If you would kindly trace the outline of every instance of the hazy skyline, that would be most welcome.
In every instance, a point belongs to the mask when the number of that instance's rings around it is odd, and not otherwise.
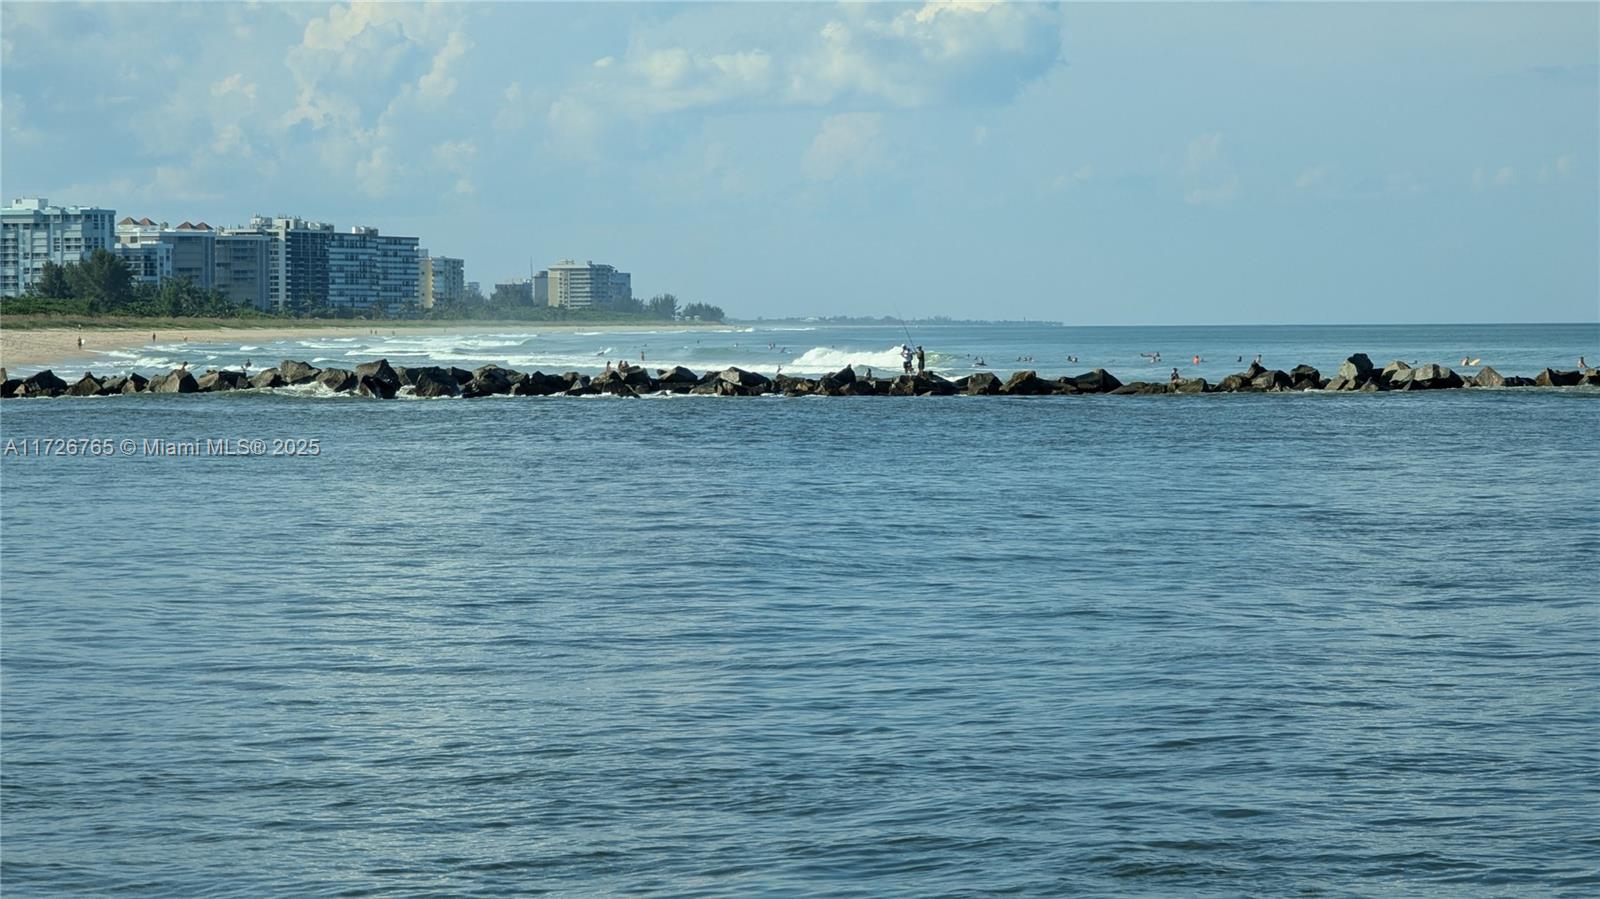
[[[1099,324],[1600,320],[1599,9],[1595,4],[1172,4],[1168,5],[804,4],[5,4],[0,9],[3,110],[0,193],[114,207],[118,214],[234,225],[256,213],[297,215],[415,235],[435,254],[465,257],[469,278],[489,285],[566,256],[610,262],[634,273],[635,292],[716,303],[739,317],[831,314],[1033,318]]]

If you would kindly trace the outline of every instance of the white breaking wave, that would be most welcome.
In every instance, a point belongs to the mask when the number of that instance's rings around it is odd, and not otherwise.
[[[837,349],[829,347],[814,347],[784,366],[784,370],[799,373],[830,373],[852,365],[861,373],[866,368],[871,368],[875,376],[891,376],[902,371],[902,359],[899,345],[883,350],[851,349]]]

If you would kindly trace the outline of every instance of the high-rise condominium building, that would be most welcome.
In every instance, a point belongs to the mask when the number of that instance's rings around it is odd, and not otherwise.
[[[328,306],[328,245],[335,233],[333,225],[294,217],[269,217],[257,215],[253,217],[247,230],[266,235],[268,239],[268,274],[267,278],[268,306],[275,311],[301,311]]]
[[[62,265],[81,261],[96,249],[113,250],[113,210],[99,207],[50,206],[45,198],[20,198],[0,209],[0,296],[20,296],[39,277],[46,262]]]
[[[328,307],[364,311],[380,309],[387,315],[399,315],[415,310],[418,303],[420,274],[418,238],[383,235],[375,228],[357,226],[346,232],[334,232],[327,244]]]
[[[419,291],[422,309],[429,310],[439,303],[460,303],[465,296],[464,261],[458,258],[428,255],[426,250],[420,250],[421,281]]]
[[[215,245],[215,287],[226,295],[233,303],[266,311],[271,309],[269,279],[271,239],[265,234],[247,229],[223,229],[217,235]]]
[[[550,266],[547,272],[548,305],[574,309],[613,307],[631,298],[631,274],[617,270],[614,266],[589,262],[579,263],[569,259]]]

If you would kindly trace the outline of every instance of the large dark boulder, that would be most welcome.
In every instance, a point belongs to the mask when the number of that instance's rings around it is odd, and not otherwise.
[[[1218,382],[1216,390],[1220,392],[1238,392],[1255,390],[1254,381],[1255,376],[1246,371],[1227,375]]]
[[[305,362],[292,360],[283,360],[276,369],[285,383],[291,385],[307,383],[315,380],[319,370]]]
[[[625,372],[620,370],[607,370],[589,380],[587,391],[607,395],[630,397],[636,397],[639,393],[627,383],[627,376]],[[713,382],[713,389],[722,382]]]
[[[1473,386],[1498,388],[1507,386],[1507,379],[1491,366],[1484,366],[1473,378],[1471,382]]]
[[[207,372],[196,380],[198,392],[219,392],[248,388],[249,381],[242,372],[225,370]]]
[[[0,377],[0,398],[9,399],[17,397],[22,384],[22,379],[11,378],[7,377]],[[0,374],[3,374],[3,369],[0,369]]]
[[[66,395],[75,396],[94,396],[100,394],[103,388],[103,382],[93,376],[91,372],[86,372],[79,381],[72,384],[66,391]]]
[[[178,369],[152,379],[147,386],[148,393],[191,393],[198,392],[198,383],[191,373],[183,369]]]
[[[1301,363],[1289,372],[1293,389],[1302,391],[1320,389],[1326,382],[1315,367]]]
[[[568,390],[569,382],[561,376],[534,371],[526,374],[516,384],[513,389],[513,395],[520,396],[548,396],[558,394]]]
[[[901,375],[889,382],[887,389],[879,391],[894,396],[910,396],[951,395],[957,392],[956,386],[951,382],[937,375],[927,372],[917,375]],[[1040,382],[1049,387],[1049,382]]]
[[[426,398],[453,397],[460,395],[461,387],[451,372],[447,369],[434,366],[409,369],[407,373],[415,396]]]
[[[1577,386],[1583,378],[1582,372],[1576,370],[1570,371],[1561,371],[1545,368],[1534,379],[1534,385],[1544,387],[1556,387]]]
[[[1363,353],[1358,353],[1350,356],[1341,364],[1336,374],[1336,379],[1345,382],[1359,386],[1369,380],[1374,373],[1374,366],[1369,357]],[[1353,387],[1340,389],[1356,389]]]
[[[496,395],[503,395],[511,393],[518,373],[492,365],[486,365],[474,370],[472,379],[461,389],[461,396],[469,398]]]
[[[1286,372],[1274,369],[1261,371],[1250,380],[1250,389],[1258,391],[1287,391],[1293,389],[1293,382],[1291,376]]]
[[[145,391],[149,383],[147,379],[136,372],[131,372],[127,375],[111,379],[105,382],[102,389],[107,394],[133,394]]]
[[[657,388],[656,382],[642,366],[629,366],[622,374],[622,383],[639,393],[648,393],[655,392]]]
[[[1449,389],[1462,387],[1464,382],[1460,376],[1450,368],[1438,364],[1428,363],[1420,366],[1413,370],[1410,389]]]
[[[815,380],[783,374],[777,374],[773,380],[773,390],[788,396],[797,396],[808,395],[816,392],[818,384]]]
[[[655,381],[656,389],[676,393],[687,393],[700,381],[700,377],[691,370],[681,366],[676,366],[670,369],[658,369]]]
[[[1600,386],[1600,369],[1593,368],[1581,369],[1579,384],[1581,386]]]
[[[1407,366],[1396,368],[1386,367],[1378,379],[1379,387],[1384,390],[1408,390],[1413,389],[1411,384],[1417,370]]]
[[[733,367],[722,371],[719,375],[720,380],[737,388],[740,395],[755,395],[771,391],[771,381],[763,375]]]
[[[852,366],[847,366],[837,371],[818,378],[816,392],[825,395],[844,395],[843,390],[846,386],[852,384],[858,380],[857,374]]]
[[[46,370],[25,378],[16,389],[15,395],[26,397],[51,397],[63,395],[69,390],[69,385],[50,370]]]
[[[253,388],[274,388],[286,386],[288,382],[283,378],[278,368],[270,368],[259,372],[250,378],[249,384]]]
[[[1171,392],[1177,394],[1202,394],[1209,391],[1209,386],[1206,380],[1202,378],[1190,378],[1180,380],[1171,384]]]
[[[1103,368],[1098,368],[1074,377],[1064,377],[1057,380],[1057,392],[1066,393],[1109,393],[1122,386],[1122,382]]]
[[[1032,370],[1024,370],[1012,374],[1000,387],[1000,393],[1008,395],[1046,395],[1056,392],[1053,384],[1038,377],[1036,372]]]
[[[331,368],[320,371],[315,381],[330,390],[337,392],[349,392],[355,390],[358,384],[358,379],[354,372],[344,369]]]
[[[356,392],[360,395],[378,399],[391,399],[395,396],[398,389],[398,379],[390,380],[373,373],[357,374],[357,383]]]
[[[364,378],[370,378],[382,382],[387,388],[388,399],[396,393],[401,385],[399,376],[385,358],[376,361],[359,364],[355,369],[354,373],[358,380],[358,392],[360,380]]]
[[[903,374],[893,380],[888,391],[888,395],[897,396],[915,396],[917,392],[916,387],[916,380],[914,376]]]
[[[1147,395],[1164,394],[1170,392],[1170,388],[1168,384],[1137,381],[1125,384],[1110,391],[1110,395]]]
[[[969,395],[991,395],[1000,393],[1002,384],[998,376],[991,372],[980,372],[960,378],[954,384],[963,393]]]

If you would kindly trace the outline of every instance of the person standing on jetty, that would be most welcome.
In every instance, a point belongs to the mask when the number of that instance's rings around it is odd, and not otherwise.
[[[924,374],[925,368],[925,352],[923,346],[919,345],[915,349],[916,374],[920,376]]]
[[[902,360],[903,370],[905,374],[911,374],[912,368],[913,353],[909,344],[902,344],[900,351]]]

